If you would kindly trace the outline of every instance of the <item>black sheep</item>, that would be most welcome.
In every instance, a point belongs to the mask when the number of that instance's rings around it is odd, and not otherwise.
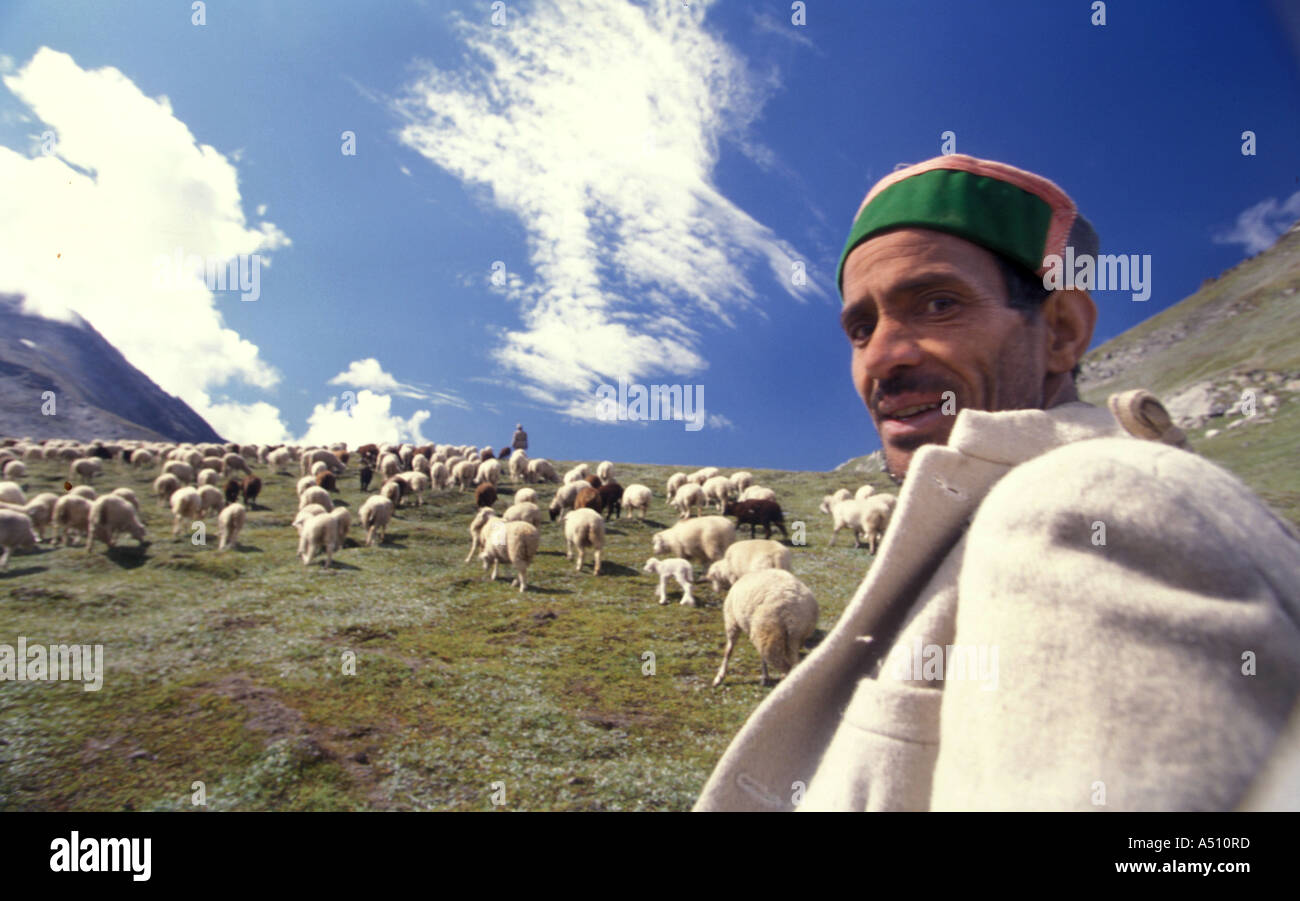
[[[771,500],[749,500],[736,502],[726,501],[724,508],[724,515],[737,517],[737,525],[749,524],[751,528],[751,540],[755,535],[755,526],[762,525],[765,529],[765,538],[770,538],[773,524],[779,529],[783,537],[788,537],[783,524],[783,514],[778,503]]]

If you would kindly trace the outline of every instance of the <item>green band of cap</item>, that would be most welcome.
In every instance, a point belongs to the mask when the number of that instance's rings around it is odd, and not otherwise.
[[[841,291],[844,265],[849,253],[859,244],[885,229],[908,226],[932,229],[964,238],[1001,254],[1023,265],[1032,273],[1041,270],[1052,210],[1046,201],[1016,186],[994,178],[959,170],[935,169],[905,179],[881,191],[862,211],[852,229],[839,262],[837,284]]]

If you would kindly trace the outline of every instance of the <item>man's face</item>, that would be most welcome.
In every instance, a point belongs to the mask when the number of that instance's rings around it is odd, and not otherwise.
[[[915,450],[928,443],[946,444],[960,408],[994,411],[1042,407],[1047,351],[1042,317],[1031,323],[1007,304],[1005,282],[991,252],[956,236],[924,229],[904,228],[876,236],[852,250],[843,271],[844,307],[841,322],[852,346],[852,378],[880,433],[888,472],[898,481],[905,475]]]

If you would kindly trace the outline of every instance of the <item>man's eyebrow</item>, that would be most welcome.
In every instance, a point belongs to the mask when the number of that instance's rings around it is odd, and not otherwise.
[[[970,283],[957,271],[947,270],[918,273],[890,286],[890,294],[901,294],[912,293],[929,288],[940,287],[956,287],[970,290]],[[846,314],[867,299],[867,294],[847,302],[844,313]]]

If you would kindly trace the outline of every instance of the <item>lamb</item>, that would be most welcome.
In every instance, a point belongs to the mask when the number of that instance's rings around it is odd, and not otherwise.
[[[585,479],[589,474],[589,469],[587,463],[579,464],[568,471],[563,478],[564,483],[569,483]]]
[[[128,487],[118,487],[111,492],[111,494],[125,498],[132,506],[138,515],[140,509],[140,505],[137,497],[134,491]]]
[[[95,476],[102,474],[102,461],[97,457],[81,457],[72,461],[69,468],[69,479],[79,478],[86,483],[90,483]]]
[[[327,511],[333,510],[333,504],[328,492],[318,486],[306,489],[299,496],[299,509],[301,509],[309,504],[315,503],[319,504]]]
[[[723,516],[712,515],[683,521],[666,530],[660,531],[653,536],[653,554],[657,557],[681,557],[706,566],[724,557],[727,548],[735,541],[735,525]]]
[[[246,518],[246,509],[241,503],[233,502],[222,509],[218,517],[219,537],[218,551],[223,551],[238,546],[238,536],[245,524]]]
[[[507,562],[515,567],[518,576],[510,584],[518,584],[521,594],[526,588],[526,576],[528,568],[535,559],[540,542],[540,534],[536,527],[529,523],[520,521],[508,522],[497,520],[485,527],[484,546],[479,556],[484,565],[486,579],[494,581],[497,576],[498,567],[501,562]],[[489,561],[492,565],[490,576],[486,572]]]
[[[158,476],[153,483],[153,492],[158,498],[160,504],[165,506],[169,504],[171,496],[174,492],[182,487],[182,483],[175,475],[169,473]]]
[[[590,488],[583,482],[571,482],[562,485],[556,492],[548,509],[552,521],[556,520],[566,511],[574,508],[574,503],[579,492],[585,488]]]
[[[724,476],[719,475],[710,478],[703,484],[702,489],[706,502],[712,502],[721,513],[727,501],[731,486],[730,480]]]
[[[213,486],[203,486],[197,489],[200,497],[200,518],[204,518],[209,515],[217,515],[226,502],[221,490]]]
[[[526,521],[539,528],[543,522],[543,516],[541,510],[535,503],[527,502],[516,502],[507,509],[502,518],[505,522],[518,521]]]
[[[836,501],[832,495],[828,495],[823,498],[818,511],[832,515],[833,531],[828,547],[834,545],[839,530],[848,527],[854,533],[855,547],[861,547],[860,537],[865,530],[869,504],[874,504],[873,499],[860,501],[849,499]]]
[[[72,534],[85,534],[88,528],[92,502],[78,495],[69,493],[59,498],[55,506],[54,517],[57,533],[56,542],[65,545],[70,545]]]
[[[226,483],[223,490],[224,497],[227,504],[234,503],[239,496],[242,486],[242,482],[234,478],[229,478]]]
[[[665,606],[668,602],[666,595],[666,584],[669,578],[675,578],[684,591],[680,605],[695,607],[697,604],[691,592],[693,577],[693,568],[690,561],[680,558],[670,558],[662,560],[652,557],[647,560],[643,572],[659,574],[659,583],[657,597],[660,604]]]
[[[792,574],[783,569],[768,569],[743,575],[731,588],[724,603],[724,621],[726,641],[722,663],[712,684],[716,688],[724,679],[736,641],[742,632],[749,635],[762,661],[762,685],[770,685],[769,666],[788,673],[799,661],[799,650],[815,631],[820,610],[811,590]]]
[[[368,498],[363,504],[359,512],[360,525],[366,532],[366,546],[373,545],[376,534],[383,543],[387,526],[391,520],[394,508],[391,501],[383,497],[376,495]]]
[[[537,503],[537,498],[536,491],[531,488],[524,488],[517,491],[513,497],[514,504],[527,503]]]
[[[687,481],[687,475],[682,472],[675,472],[667,481],[666,496],[671,501],[679,487]]]
[[[633,484],[624,489],[621,502],[623,507],[627,508],[630,513],[636,510],[640,512],[640,519],[644,519],[649,510],[653,495],[649,487],[639,484]]]
[[[485,482],[478,486],[475,492],[475,501],[476,507],[486,507],[490,508],[497,502],[497,493],[494,485],[489,482]]]
[[[14,459],[4,464],[3,471],[4,478],[8,480],[18,480],[27,476],[26,466],[21,461]]]
[[[26,497],[20,486],[17,483],[10,481],[0,482],[0,501],[21,505],[26,504]]]
[[[873,495],[875,491],[873,486],[865,484],[859,487],[854,495],[854,500],[864,500]]]
[[[37,542],[37,536],[31,519],[23,513],[5,509],[0,510],[0,569],[6,568],[12,549],[33,549]]]
[[[577,564],[574,571],[582,571],[584,549],[591,548],[594,552],[594,564],[593,575],[599,575],[605,536],[604,521],[599,513],[592,509],[574,509],[565,514],[562,520],[566,543],[566,559],[572,559],[575,551],[577,555]]]
[[[776,495],[772,489],[761,486],[754,485],[744,490],[739,497],[739,501],[758,500],[765,500],[776,501]]]
[[[713,591],[717,594],[730,587],[743,575],[765,569],[791,569],[792,554],[789,548],[775,541],[763,539],[736,541],[728,548],[723,558],[710,566],[706,576]]]
[[[596,473],[604,484],[614,479],[615,472],[613,463],[609,461],[602,461],[597,467]]]
[[[332,566],[332,556],[337,547],[336,520],[328,513],[322,513],[314,516],[304,524],[300,532],[298,554],[306,567],[319,550],[324,552],[325,558],[322,565],[326,567]]]
[[[546,482],[557,483],[561,481],[553,466],[548,460],[539,458],[528,461],[527,482]]]
[[[97,499],[92,503],[88,519],[86,553],[90,554],[96,536],[101,538],[108,547],[112,548],[117,532],[128,531],[139,544],[143,544],[145,529],[138,517],[134,508],[127,499],[118,495],[108,494]]]
[[[243,503],[250,509],[255,508],[255,502],[260,493],[262,486],[262,480],[258,477],[254,475],[247,475],[243,481],[242,486],[242,491]]]
[[[699,485],[692,482],[687,482],[682,485],[672,499],[671,503],[679,512],[679,519],[685,519],[689,517],[693,510],[695,515],[699,515],[705,502],[703,491]]]
[[[727,501],[724,505],[724,515],[737,517],[737,525],[749,524],[751,528],[751,539],[753,539],[756,525],[762,525],[765,530],[765,539],[770,538],[773,524],[779,529],[783,537],[789,538],[783,523],[783,514],[779,504],[771,500],[750,500],[734,502]]]
[[[172,534],[174,538],[179,535],[182,520],[189,520],[191,527],[194,520],[201,519],[202,501],[197,488],[186,486],[171,494],[170,503],[174,518]]]

